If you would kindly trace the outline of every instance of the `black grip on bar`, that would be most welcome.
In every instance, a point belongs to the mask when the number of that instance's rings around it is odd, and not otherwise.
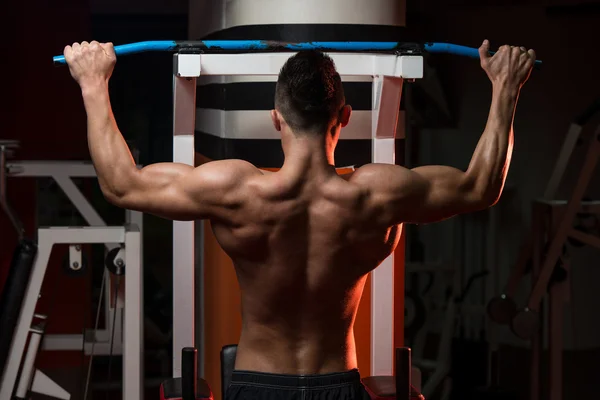
[[[400,348],[396,348],[395,354],[396,374],[395,372],[396,395],[396,400],[411,400],[411,374],[412,370],[411,349],[407,347],[402,347]]]
[[[197,349],[190,347],[182,348],[181,370],[182,394],[182,400],[195,400],[197,391]]]

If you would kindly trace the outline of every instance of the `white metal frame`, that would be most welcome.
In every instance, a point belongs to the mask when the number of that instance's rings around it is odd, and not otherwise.
[[[89,225],[100,227],[107,226],[105,222],[73,181],[72,178],[97,178],[96,172],[92,164],[88,162],[79,161],[12,161],[7,164],[9,177],[43,178],[48,176],[55,181],[72,203],[77,210]],[[113,315],[122,304],[117,307],[111,307],[111,297],[112,283],[108,274],[105,283],[105,292],[103,298],[103,307],[108,311],[104,313],[104,329],[88,332],[94,335],[92,341],[84,343],[84,350],[87,355],[91,354],[92,346],[95,354],[109,355],[111,348],[110,340],[113,327],[113,320],[116,321],[114,338],[122,338],[122,325],[119,319],[114,319]],[[59,351],[72,350],[81,350],[84,337],[90,337],[89,335],[75,334],[48,334],[43,337],[42,349]],[[125,210],[125,224],[134,224],[143,232],[143,214],[135,211]],[[112,354],[122,354],[122,342],[116,341],[112,347]],[[107,250],[117,247],[117,243],[106,243]]]
[[[202,75],[243,75],[276,76],[287,59],[295,53],[248,54],[174,54],[174,96],[173,161],[194,165],[194,132],[196,113],[196,79]],[[341,76],[369,76],[374,78],[373,91],[373,113],[371,137],[373,141],[372,162],[385,163],[395,163],[395,140],[403,79],[419,79],[423,77],[423,60],[421,56],[404,56],[381,54],[330,53]],[[181,348],[195,345],[194,320],[194,271],[196,264],[194,249],[194,222],[174,221],[173,229],[173,377],[181,377]],[[393,364],[394,346],[393,340],[394,256],[390,255],[372,274],[371,375],[393,375]],[[202,270],[201,256],[198,262]],[[204,234],[200,227],[199,234]]]
[[[38,252],[32,270],[19,316],[10,350],[7,364],[2,376],[0,391],[0,400],[11,400],[14,388],[18,385],[21,392],[26,391],[28,387],[39,392],[68,400],[71,396],[37,369],[33,372],[34,351],[24,353],[39,295],[53,246],[57,244],[95,244],[114,243],[118,245],[124,244],[127,273],[125,288],[127,299],[124,306],[123,365],[123,399],[139,400],[143,398],[143,387],[142,383],[143,373],[143,307],[141,233],[137,226],[131,225],[126,227],[55,227],[38,229]],[[33,327],[31,342],[39,341],[42,335]],[[21,382],[17,382],[22,359],[26,361],[21,373]]]

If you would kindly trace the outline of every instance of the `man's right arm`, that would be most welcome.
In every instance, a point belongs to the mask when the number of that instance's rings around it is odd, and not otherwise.
[[[494,57],[486,57],[488,50],[486,41],[481,49],[482,57],[482,66],[490,78],[493,87],[491,108],[486,126],[473,155],[467,171],[462,171],[448,166],[425,166],[409,170],[400,166],[381,164],[369,164],[357,170],[352,179],[368,189],[370,201],[382,223],[391,225],[404,222],[415,223],[427,223],[439,221],[458,214],[477,211],[492,206],[499,198],[503,188],[510,164],[513,144],[513,120],[520,89],[528,77],[536,55],[532,51],[522,53],[520,48],[502,47]]]

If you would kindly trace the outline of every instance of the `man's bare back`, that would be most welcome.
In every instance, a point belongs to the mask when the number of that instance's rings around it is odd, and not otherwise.
[[[357,368],[353,330],[353,324],[368,271],[372,270],[394,250],[400,237],[400,227],[378,223],[374,208],[370,203],[368,190],[350,175],[339,177],[334,169],[311,171],[307,162],[279,172],[258,175],[246,183],[246,201],[237,226],[216,222],[212,223],[214,233],[221,246],[232,258],[241,288],[243,327],[236,360],[236,369],[278,373],[308,374],[344,371]]]
[[[212,161],[197,167],[173,163],[153,164],[138,170],[132,161],[130,152],[118,129],[110,106],[108,84],[116,59],[112,44],[84,43],[65,47],[65,57],[72,75],[81,87],[88,120],[89,148],[105,199],[120,207],[140,211],[175,220],[210,219],[217,240],[234,262],[242,293],[242,332],[233,379],[227,394],[229,398],[265,397],[290,396],[310,383],[325,398],[368,398],[359,380],[353,332],[353,325],[367,273],[377,267],[397,246],[403,223],[428,223],[493,206],[501,194],[512,155],[514,113],[521,88],[528,78],[535,60],[535,52],[522,48],[504,45],[492,57],[486,40],[480,49],[481,65],[492,83],[492,99],[488,121],[466,171],[444,166],[427,166],[409,169],[394,165],[368,164],[347,175],[339,176],[334,169],[334,152],[342,129],[350,120],[351,108],[345,102],[341,80],[331,59],[320,52],[299,52],[284,64],[278,79],[274,109],[271,113],[274,129],[280,132],[285,161],[279,172],[265,172],[242,160]],[[273,374],[287,374],[303,378],[289,381]],[[319,374],[315,380],[308,382],[305,375]]]

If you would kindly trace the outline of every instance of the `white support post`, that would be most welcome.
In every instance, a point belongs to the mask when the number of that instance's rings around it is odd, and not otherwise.
[[[141,235],[139,227],[133,225],[127,228],[125,235],[125,304],[124,310],[123,365],[123,399],[144,399],[143,386],[144,373],[143,354],[144,343],[143,338],[143,270],[141,260]]]
[[[19,399],[26,399],[35,373],[35,369],[34,364],[42,338],[43,330],[41,327],[33,326],[30,330],[29,344],[23,361],[21,373],[15,394],[15,397]]]
[[[181,377],[181,348],[195,346],[195,315],[194,311],[195,299],[194,286],[195,280],[195,254],[194,247],[195,237],[194,221],[173,221],[173,373],[173,377]],[[196,79],[200,74],[200,64],[201,56],[197,54],[174,54],[173,103],[173,161],[194,166],[195,147],[194,143],[196,104]]]
[[[392,253],[371,274],[372,297],[371,302],[371,376],[393,376],[394,356],[394,254]],[[395,164],[395,142],[403,79],[397,77],[375,76],[373,82],[372,149],[372,162]]]
[[[26,343],[29,335],[28,334],[43,281],[53,244],[41,234],[39,236],[38,252],[31,272],[31,276],[25,293],[13,339],[5,369],[0,384],[0,400],[11,400],[13,391],[16,383],[19,370],[24,353]]]

